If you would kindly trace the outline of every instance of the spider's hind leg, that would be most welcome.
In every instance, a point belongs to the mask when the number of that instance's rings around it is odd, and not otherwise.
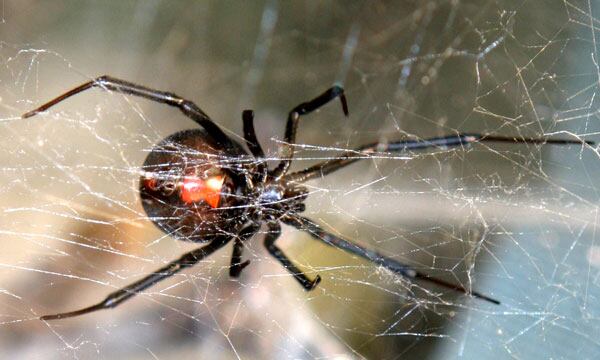
[[[100,310],[113,308],[155,284],[174,275],[182,270],[193,266],[223,246],[228,243],[229,239],[217,239],[202,247],[191,251],[185,254],[149,275],[125,287],[110,294],[102,301],[96,304],[79,310],[49,315],[40,316],[40,320],[44,321],[68,318],[82,315]]]
[[[277,223],[269,224],[269,232],[266,236],[264,242],[265,246],[271,255],[275,257],[294,277],[303,287],[307,291],[313,290],[317,286],[322,278],[318,275],[312,280],[307,277],[298,267],[294,265],[282,251],[281,249],[274,244],[281,234],[281,226]]]

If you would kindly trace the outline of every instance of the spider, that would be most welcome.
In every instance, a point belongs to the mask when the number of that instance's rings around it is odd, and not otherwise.
[[[319,274],[311,279],[300,270],[275,243],[281,233],[281,223],[306,231],[316,240],[377,264],[407,279],[425,281],[499,305],[499,301],[470,289],[428,275],[377,252],[327,232],[316,223],[300,214],[304,211],[308,191],[301,183],[322,177],[365,158],[376,152],[398,152],[468,146],[480,142],[492,142],[565,145],[569,144],[594,145],[589,141],[536,138],[518,138],[476,134],[457,134],[421,140],[404,140],[385,143],[370,143],[300,171],[289,173],[298,125],[301,117],[318,109],[336,98],[341,101],[343,113],[348,117],[348,107],[342,86],[333,86],[315,98],[293,108],[288,115],[283,143],[280,148],[281,160],[275,168],[268,169],[262,146],[258,143],[253,124],[254,116],[252,109],[242,112],[244,138],[249,153],[237,142],[229,137],[194,103],[169,92],[160,91],[108,76],[102,76],[85,83],[22,115],[24,119],[33,116],[76,94],[92,88],[97,88],[140,97],[178,108],[200,128],[181,131],[169,136],[154,146],[143,164],[139,185],[143,208],[151,221],[159,228],[176,239],[207,244],[185,254],[140,280],[110,294],[101,302],[79,310],[42,316],[41,320],[63,319],[115,307],[158,282],[194,265],[232,241],[233,249],[229,271],[231,277],[238,277],[250,261],[242,261],[243,244],[258,232],[262,224],[266,223],[268,231],[264,237],[264,246],[298,282],[307,291],[313,290],[321,280]]]

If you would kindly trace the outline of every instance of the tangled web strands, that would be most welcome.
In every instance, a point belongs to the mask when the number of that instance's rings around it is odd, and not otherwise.
[[[336,356],[378,358],[506,355],[514,357],[593,357],[598,348],[598,250],[596,236],[600,161],[593,141],[598,141],[598,10],[593,2],[520,3],[498,2],[374,2],[368,9],[346,2],[307,6],[270,2],[242,4],[243,21],[230,11],[207,12],[206,5],[149,3],[134,10],[118,3],[106,13],[127,15],[127,23],[102,15],[103,4],[68,6],[69,17],[41,3],[22,12],[13,2],[3,3],[0,43],[3,155],[1,196],[2,244],[0,283],[0,347],[18,359],[27,346],[11,341],[15,334],[29,334],[34,354],[100,355],[104,356],[151,352],[160,358],[172,357],[172,347],[201,356],[216,348],[231,358],[330,358]],[[144,160],[162,138],[197,125],[172,109],[110,91],[93,90],[24,120],[21,115],[61,92],[104,72],[193,99],[227,136],[255,155],[260,142],[271,169],[289,170],[279,179],[307,188],[308,196],[302,218],[285,218],[277,245],[309,280],[322,279],[314,290],[306,293],[262,244],[280,230],[264,225],[245,245],[237,267],[250,261],[236,280],[229,277],[234,239],[195,265],[152,287],[116,309],[64,320],[41,322],[39,316],[82,308],[137,280],[202,245],[179,241],[153,226],[140,201],[139,180]],[[313,99],[335,84],[345,87],[349,117],[337,100],[300,118],[295,142],[285,141],[287,112],[303,101]],[[257,140],[245,143],[246,123],[253,117]],[[210,198],[211,193],[190,189],[185,199]],[[471,294],[502,302],[498,305],[462,294],[454,285]],[[227,165],[261,163],[245,155]],[[89,29],[110,43],[90,41]],[[93,61],[108,58],[115,60],[111,68]],[[86,8],[89,21],[73,23]],[[350,242],[368,250],[358,255]],[[131,334],[132,344],[123,342],[123,333]],[[187,183],[199,187],[197,178]]]

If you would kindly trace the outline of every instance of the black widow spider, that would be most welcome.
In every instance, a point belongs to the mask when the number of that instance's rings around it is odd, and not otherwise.
[[[343,88],[334,86],[315,98],[292,109],[288,114],[280,163],[272,170],[268,169],[263,150],[257,140],[253,124],[253,111],[247,109],[242,113],[244,138],[251,155],[246,152],[241,145],[229,137],[195,104],[172,93],[155,90],[107,76],[102,76],[78,86],[22,116],[27,119],[74,95],[94,87],[140,97],[176,107],[201,127],[196,129],[180,131],[168,137],[155,146],[146,158],[140,180],[140,194],[145,212],[156,226],[177,239],[208,244],[187,253],[142,279],[110,294],[100,303],[76,311],[40,316],[41,321],[72,317],[116,306],[156,283],[194,265],[233,240],[230,276],[237,277],[250,261],[241,261],[244,243],[258,232],[262,223],[266,223],[269,230],[264,239],[264,244],[271,255],[281,263],[308,292],[322,280],[318,274],[313,280],[306,276],[275,244],[281,233],[280,222],[308,232],[313,238],[379,265],[409,279],[420,279],[497,304],[501,303],[485,295],[422,273],[409,266],[327,232],[314,222],[300,215],[304,211],[308,190],[300,184],[306,181],[324,176],[377,152],[397,152],[434,148],[465,147],[476,142],[493,142],[539,144],[594,144],[588,141],[535,138],[517,138],[475,134],[458,134],[421,140],[404,140],[381,144],[376,142],[362,146],[298,172],[287,174],[292,160],[297,127],[301,116],[311,113],[336,98],[340,98],[344,115],[349,115]]]

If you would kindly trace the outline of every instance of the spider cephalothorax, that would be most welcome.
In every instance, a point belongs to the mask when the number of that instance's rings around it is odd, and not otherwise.
[[[406,278],[423,280],[497,304],[497,300],[452,283],[432,277],[396,260],[327,232],[317,224],[299,214],[305,210],[304,201],[309,193],[300,183],[323,176],[353,163],[377,151],[393,152],[412,151],[433,148],[465,147],[477,142],[493,142],[543,144],[567,144],[592,145],[589,141],[534,138],[518,138],[473,134],[456,134],[437,138],[395,141],[384,144],[374,143],[361,146],[340,156],[294,173],[288,174],[292,158],[296,131],[301,116],[310,113],[336,98],[340,98],[344,114],[349,115],[342,87],[334,86],[312,100],[296,106],[289,112],[281,153],[282,159],[274,169],[268,170],[261,146],[257,140],[253,124],[253,111],[243,111],[244,138],[250,153],[229,137],[195,104],[171,93],[159,91],[106,76],[85,83],[22,116],[27,118],[45,110],[66,98],[93,87],[142,97],[178,108],[198,125],[198,129],[182,131],[168,137],[153,148],[142,167],[140,194],[143,206],[150,220],[167,233],[178,239],[207,244],[182,256],[140,280],[112,293],[100,303],[75,311],[43,316],[42,320],[60,319],[114,307],[154,284],[188,267],[192,266],[230,242],[234,242],[229,275],[237,277],[250,262],[241,260],[244,243],[255,235],[265,222],[269,230],[264,237],[264,243],[269,253],[275,257],[306,290],[313,290],[321,279],[318,275],[311,279],[295,266],[275,244],[281,233],[280,222],[309,233],[313,238],[384,267]]]
[[[253,196],[253,215],[266,221],[273,221],[292,213],[300,213],[305,210],[305,206],[304,202],[308,195],[308,191],[302,186],[291,184],[276,180],[267,180],[266,182],[257,186]]]

